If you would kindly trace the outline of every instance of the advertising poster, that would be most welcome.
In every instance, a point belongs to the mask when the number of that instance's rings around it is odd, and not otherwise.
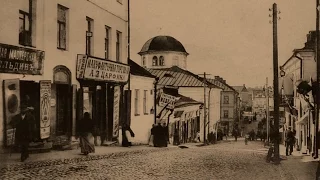
[[[20,88],[19,79],[12,79],[10,80],[4,80],[4,84],[3,89],[4,87],[4,101],[5,115],[6,135],[6,146],[10,146],[14,144],[15,140],[15,130],[11,123],[12,118],[18,114],[20,113]]]
[[[50,135],[50,110],[51,92],[51,81],[40,81],[40,138],[43,139],[48,138]]]

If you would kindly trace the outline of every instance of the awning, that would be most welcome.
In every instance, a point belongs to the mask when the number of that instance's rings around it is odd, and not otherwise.
[[[306,124],[308,119],[309,113],[304,114],[300,119],[299,117],[299,120],[295,123],[298,124]]]
[[[184,111],[175,111],[174,114],[174,118],[180,118],[182,115]]]

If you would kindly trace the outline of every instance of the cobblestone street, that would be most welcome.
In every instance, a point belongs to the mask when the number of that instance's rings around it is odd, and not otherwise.
[[[16,168],[1,170],[1,176],[4,175],[1,179],[209,179],[268,179],[314,179],[316,170],[316,162],[310,162],[304,163],[300,162],[300,157],[289,157],[281,162],[279,166],[265,162],[266,147],[265,149],[261,142],[251,142],[246,146],[243,141],[234,142],[234,140],[213,145],[200,147],[194,146],[185,149],[175,148],[163,148],[149,151],[148,149],[139,151],[118,153],[111,155],[101,156],[89,155],[89,157],[78,158],[66,160],[59,163],[49,165],[39,164],[38,167],[26,167],[19,169]]]

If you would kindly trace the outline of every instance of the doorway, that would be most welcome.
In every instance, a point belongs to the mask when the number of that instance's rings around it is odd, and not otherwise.
[[[34,121],[35,128],[34,135],[33,133],[34,140],[40,140],[40,120],[39,122],[40,116],[40,84],[33,81],[20,81],[20,94],[21,100],[20,104],[23,103],[27,105],[30,109],[30,113],[35,117],[35,123]]]
[[[56,84],[56,92],[57,110],[56,108],[57,119],[56,124],[57,122],[56,131],[57,136],[64,135],[72,135],[70,134],[71,132],[72,121],[71,114],[71,104],[72,100],[71,91],[71,87],[67,84]]]

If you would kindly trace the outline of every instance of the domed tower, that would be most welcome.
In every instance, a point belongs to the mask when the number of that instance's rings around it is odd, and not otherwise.
[[[189,55],[186,51],[184,47],[179,41],[174,38],[170,36],[157,36],[148,40],[143,46],[140,52],[138,53],[141,57],[141,66],[145,67],[146,68],[169,68],[173,66],[177,66],[184,69],[187,69],[187,56]]]

